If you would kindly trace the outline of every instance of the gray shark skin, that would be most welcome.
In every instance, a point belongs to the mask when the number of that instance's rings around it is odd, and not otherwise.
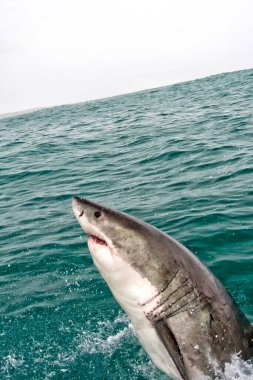
[[[168,235],[146,223],[131,216],[100,205],[82,198],[74,197],[73,202],[73,211],[82,228],[89,236],[88,245],[94,262],[118,302],[126,312],[131,320],[141,344],[156,366],[175,379],[191,380],[214,379],[218,374],[223,378],[222,371],[226,362],[230,362],[232,354],[239,354],[245,361],[253,356],[253,329],[250,323],[228,294],[222,285],[204,265],[185,247]]]

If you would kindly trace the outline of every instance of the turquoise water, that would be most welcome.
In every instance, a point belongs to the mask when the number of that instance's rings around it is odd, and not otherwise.
[[[118,305],[92,263],[86,244],[86,239],[71,210],[71,197],[80,195],[134,215],[170,234],[192,250],[215,274],[231,293],[249,319],[253,322],[253,87],[253,70],[231,73],[103,100],[42,110],[0,120],[1,137],[0,142],[0,208],[1,212],[0,235],[0,378],[17,380],[28,379],[160,379],[168,378],[153,366],[140,346],[128,319]]]

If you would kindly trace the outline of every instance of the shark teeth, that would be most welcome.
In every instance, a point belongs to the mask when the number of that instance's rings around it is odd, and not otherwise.
[[[90,237],[96,244],[105,245],[107,246],[107,243],[103,240],[96,236],[91,234],[89,234]]]

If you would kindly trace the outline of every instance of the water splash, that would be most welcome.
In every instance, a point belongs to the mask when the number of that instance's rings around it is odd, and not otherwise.
[[[238,355],[234,355],[232,358],[231,363],[226,363],[225,368],[224,375],[226,380],[252,380],[253,376],[253,360],[245,361],[241,360]]]

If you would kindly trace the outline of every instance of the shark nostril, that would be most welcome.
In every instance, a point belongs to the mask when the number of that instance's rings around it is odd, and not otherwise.
[[[84,210],[83,209],[79,215],[80,218],[84,213]]]

